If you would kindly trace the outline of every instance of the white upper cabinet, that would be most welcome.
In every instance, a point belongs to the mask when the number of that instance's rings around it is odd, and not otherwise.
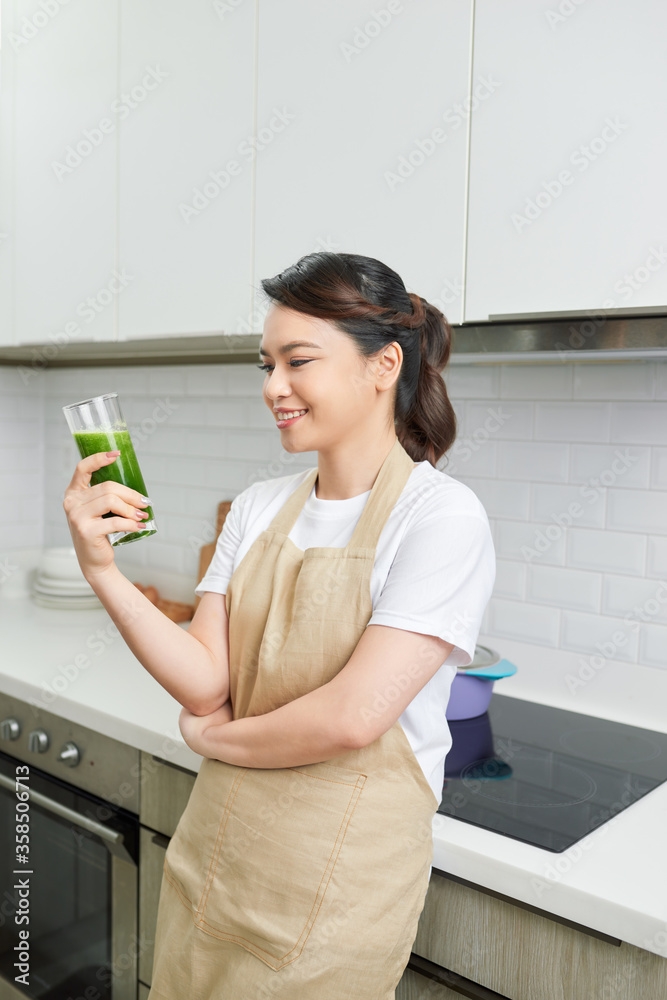
[[[231,333],[248,326],[251,309],[252,132],[253,128],[255,10],[251,0],[226,0],[191,5],[175,0],[121,0],[119,94],[124,105],[119,117],[119,267],[127,282],[118,298],[119,340],[174,334]]]
[[[14,282],[13,278],[14,258],[13,190],[14,152],[12,139],[14,116],[15,90],[14,85],[14,53],[9,42],[9,35],[14,29],[13,0],[7,0],[2,6],[2,18],[0,48],[0,346],[15,345],[14,314]]]
[[[4,153],[3,179],[8,176],[13,210],[1,222],[14,261],[9,293],[13,304],[13,335],[2,334],[3,343],[46,345],[35,361],[51,360],[71,341],[112,340],[114,335],[115,232],[116,218],[114,195],[116,165],[117,119],[111,107],[117,95],[117,4],[112,0],[93,0],[65,5],[19,1],[3,5],[2,43],[3,81],[14,92],[3,95],[3,111],[6,101],[13,107],[14,136]],[[3,322],[8,312],[5,304],[2,314]]]
[[[259,283],[317,249],[356,253],[379,259],[399,273],[408,288],[435,303],[453,323],[461,320],[465,207],[466,138],[468,114],[471,3],[466,0],[431,3],[388,0],[376,5],[347,0],[322,5],[308,0],[259,0],[258,86],[254,282],[258,291],[252,329],[260,332],[267,304]]]
[[[656,1],[633,4],[620,0],[599,3],[510,0],[477,0],[475,11],[473,73],[492,80],[495,88],[488,104],[473,111],[470,160],[465,321],[474,321],[505,314],[667,306],[667,266],[665,172],[667,133],[665,128],[667,5]]]

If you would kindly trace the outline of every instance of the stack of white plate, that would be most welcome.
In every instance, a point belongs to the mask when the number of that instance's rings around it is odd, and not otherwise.
[[[31,595],[34,602],[42,607],[73,610],[73,609],[102,608],[102,604],[81,572],[74,547],[46,547],[43,551],[31,583]]]

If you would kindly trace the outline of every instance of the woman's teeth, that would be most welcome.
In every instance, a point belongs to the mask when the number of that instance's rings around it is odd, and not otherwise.
[[[283,413],[278,413],[277,418],[280,421],[282,421],[294,418],[294,417],[302,415],[308,411],[306,410],[302,410],[298,411],[294,411]]]

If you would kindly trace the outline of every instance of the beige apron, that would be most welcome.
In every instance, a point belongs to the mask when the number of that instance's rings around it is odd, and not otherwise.
[[[399,722],[368,746],[317,763],[285,768],[246,768],[204,758],[187,806],[166,851],[157,922],[151,1000],[391,1000],[409,958],[428,884],[432,854],[432,820],[438,804]],[[250,548],[231,577],[226,596],[229,623],[231,697],[235,719],[264,714],[327,683],[347,664],[372,614],[370,582],[379,536],[415,465],[397,438],[378,474],[348,546],[298,549],[288,536],[318,476],[314,468]]]

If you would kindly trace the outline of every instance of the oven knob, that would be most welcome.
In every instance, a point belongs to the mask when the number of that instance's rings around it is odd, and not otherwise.
[[[32,752],[43,753],[48,749],[49,743],[49,739],[47,733],[42,729],[37,729],[29,733],[28,740],[28,749]]]
[[[80,752],[75,743],[68,741],[62,747],[58,755],[58,761],[63,763],[69,767],[74,767],[80,762]]]
[[[3,740],[16,740],[20,735],[20,723],[14,718],[8,718],[1,721],[0,724],[0,734]]]

